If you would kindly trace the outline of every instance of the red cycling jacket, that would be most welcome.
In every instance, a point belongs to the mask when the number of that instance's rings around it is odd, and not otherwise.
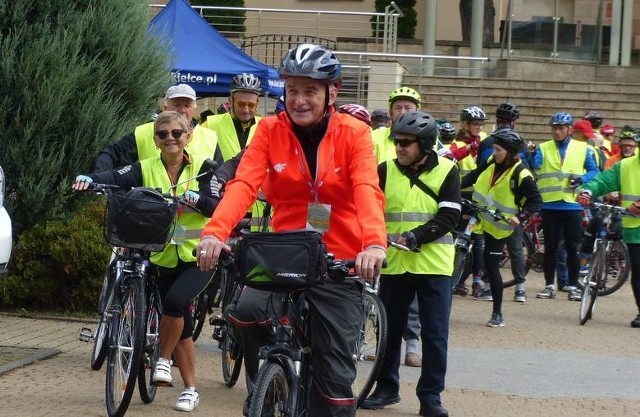
[[[329,249],[337,258],[352,259],[361,251],[371,245],[386,247],[386,231],[383,213],[384,207],[384,195],[378,185],[377,167],[369,127],[349,115],[336,113],[331,116],[326,133],[319,145],[317,157],[317,170],[315,186],[301,146],[292,129],[291,122],[283,111],[279,116],[262,118],[250,145],[245,150],[234,179],[227,184],[224,197],[203,232],[202,236],[212,235],[223,241],[228,238],[231,230],[240,220],[255,198],[260,187],[275,210],[272,225],[275,231],[304,229],[307,222],[308,204],[315,201],[314,194],[315,188],[319,203],[331,205],[329,228],[323,239]]]

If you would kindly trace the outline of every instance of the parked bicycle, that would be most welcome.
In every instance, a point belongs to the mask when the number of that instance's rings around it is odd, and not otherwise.
[[[591,205],[592,210],[597,212],[594,216],[597,223],[595,228],[597,232],[590,261],[589,270],[587,274],[580,282],[583,290],[580,305],[579,320],[581,325],[592,319],[595,303],[598,296],[612,293],[621,287],[628,278],[629,274],[629,254],[627,246],[621,238],[621,230],[622,216],[629,215],[627,208],[594,202]],[[615,269],[615,275],[611,273]]]

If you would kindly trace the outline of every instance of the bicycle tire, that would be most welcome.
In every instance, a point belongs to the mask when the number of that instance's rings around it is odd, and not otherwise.
[[[90,366],[94,370],[100,370],[108,354],[108,333],[110,322],[108,311],[111,307],[114,289],[112,283],[116,280],[115,276],[110,280],[110,274],[116,274],[113,270],[113,265],[116,254],[113,253],[105,274],[104,273],[103,282],[98,303],[98,313],[101,315],[93,335],[94,346],[93,346]]]
[[[192,302],[193,319],[193,333],[192,337],[194,342],[197,340],[202,330],[206,320],[206,316],[210,313],[214,303],[214,300],[219,289],[219,281],[218,274],[214,272],[214,275],[209,283],[205,288]]]
[[[467,249],[456,248],[454,264],[453,277],[454,288],[459,285],[463,285],[466,278],[471,271],[472,262],[468,261],[472,259],[471,246]]]
[[[583,280],[583,288],[580,303],[580,310],[579,319],[581,325],[585,325],[588,320],[592,319],[594,306],[598,293],[597,289],[599,281],[602,274],[601,269],[602,267],[600,254],[594,254],[592,263],[590,266],[588,274]],[[590,283],[596,283],[593,285]]]
[[[248,417],[261,417],[265,415],[275,416],[279,410],[289,409],[289,395],[291,391],[290,380],[287,376],[283,367],[279,364],[272,362],[266,362],[261,366],[256,379],[256,383],[251,398]],[[292,415],[299,415],[297,410],[290,410]]]
[[[100,370],[107,356],[109,349],[108,337],[109,319],[107,315],[103,313],[100,318],[96,326],[96,329],[93,336],[94,345],[93,346],[90,366],[94,370]]]
[[[222,340],[221,344],[222,356],[222,372],[226,387],[233,387],[236,383],[239,377],[242,366],[243,352],[241,347],[235,336],[233,326],[226,324],[222,332]]]
[[[354,355],[356,366],[356,379],[353,385],[353,391],[357,401],[357,407],[367,398],[376,381],[382,365],[386,351],[387,339],[387,320],[386,311],[382,302],[377,294],[367,291],[364,296],[365,312],[365,318],[362,331],[356,345],[356,351]]]
[[[610,245],[607,246],[605,276],[603,282],[601,282],[598,288],[598,296],[605,296],[613,293],[620,289],[629,278],[630,274],[630,264],[631,262],[628,248],[625,242],[621,240],[610,241]]]
[[[533,243],[529,234],[523,232],[523,245],[525,264],[525,277],[529,273],[532,264],[531,257],[534,252],[534,247]],[[506,244],[503,250],[503,256],[500,261],[500,267],[510,267],[510,259]],[[511,273],[511,279],[507,280],[503,280],[503,288],[507,288],[516,285],[515,279]]]
[[[154,400],[156,393],[157,387],[152,381],[153,374],[159,357],[160,347],[160,338],[159,333],[162,307],[161,306],[159,294],[150,288],[149,290],[146,315],[145,316],[145,332],[143,352],[139,368],[138,379],[138,387],[140,396],[143,402],[148,404]]]
[[[236,336],[234,326],[229,324],[225,317],[221,332],[221,340],[220,345],[222,353],[222,370],[223,378],[227,387],[233,387],[236,383],[239,377],[242,366],[243,356],[243,351],[240,343]],[[222,300],[222,304],[223,318],[226,307],[240,294],[241,290],[237,283],[232,279],[227,270],[223,268],[220,274],[220,282],[223,289]]]
[[[114,313],[111,329],[113,333],[111,336],[106,375],[106,404],[109,417],[122,417],[126,412],[132,397],[136,382],[142,351],[144,332],[144,290],[139,279],[128,279],[122,292],[120,309]]]

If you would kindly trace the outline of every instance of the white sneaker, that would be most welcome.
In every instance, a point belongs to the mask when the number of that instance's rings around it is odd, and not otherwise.
[[[198,392],[192,389],[184,389],[180,395],[174,407],[177,411],[189,412],[193,410],[199,403],[199,396]]]
[[[159,358],[157,362],[156,361],[156,366],[154,371],[152,380],[153,384],[160,386],[173,386],[172,382],[171,369],[171,362],[164,358]]]

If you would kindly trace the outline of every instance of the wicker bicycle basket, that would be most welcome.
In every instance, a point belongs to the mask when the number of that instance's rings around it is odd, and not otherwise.
[[[145,187],[137,187],[127,191],[116,191],[108,193],[108,199],[105,223],[105,236],[107,241],[114,246],[158,252],[162,251],[172,237],[178,203],[164,197],[156,190]]]

